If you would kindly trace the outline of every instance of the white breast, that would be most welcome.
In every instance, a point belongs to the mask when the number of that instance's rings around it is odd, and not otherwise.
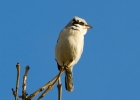
[[[72,60],[73,60],[73,62],[71,66],[73,66],[77,63],[81,56],[83,50],[84,40],[84,35],[78,30],[69,29],[65,29],[60,33],[59,37],[57,45],[56,43],[55,53],[56,59],[60,66],[63,66],[63,64],[66,65]]]

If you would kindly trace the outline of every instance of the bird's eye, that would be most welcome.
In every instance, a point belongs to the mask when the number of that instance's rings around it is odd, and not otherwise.
[[[82,22],[78,23],[81,25],[84,25],[84,23]]]

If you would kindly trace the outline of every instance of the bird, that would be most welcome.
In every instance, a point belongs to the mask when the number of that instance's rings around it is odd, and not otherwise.
[[[64,67],[65,69],[65,87],[68,92],[72,92],[74,88],[73,79],[73,67],[79,60],[83,51],[84,43],[84,36],[87,32],[87,30],[92,28],[92,26],[87,24],[87,23],[84,19],[77,16],[73,16],[75,17],[73,18],[72,19],[64,28],[60,33],[55,47],[55,59],[57,63],[58,68],[60,71],[61,67]]]

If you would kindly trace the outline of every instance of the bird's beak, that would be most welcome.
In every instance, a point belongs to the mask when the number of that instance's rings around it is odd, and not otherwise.
[[[84,26],[88,29],[91,29],[93,27],[90,25],[86,25]]]

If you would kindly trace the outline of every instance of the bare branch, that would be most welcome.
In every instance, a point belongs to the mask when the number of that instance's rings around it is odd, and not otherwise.
[[[22,99],[25,100],[26,100],[27,97],[25,96],[27,96],[26,91],[26,83],[28,72],[30,68],[29,66],[26,66],[25,74],[24,74],[23,78],[22,91]]]
[[[59,72],[59,74],[46,84],[37,90],[28,97],[28,99],[32,99],[33,97],[36,96],[37,94],[44,90],[46,87],[47,89],[42,93],[42,95],[38,98],[40,100],[42,98],[42,96],[44,96],[47,92],[51,90],[51,88],[53,88],[53,86],[55,85],[56,82],[57,82],[60,76],[64,72],[64,69]],[[48,87],[48,88],[47,87]]]
[[[45,89],[47,87],[52,84],[52,80],[53,81],[59,76],[57,75],[56,77],[43,86],[37,90],[29,96],[28,95],[28,99],[32,99],[34,97],[39,93]]]
[[[62,88],[61,79],[59,77],[58,82],[58,86],[57,84],[58,92],[58,100],[62,100]]]
[[[18,90],[19,85],[20,71],[20,65],[18,62],[16,66],[17,70],[17,76],[16,85],[16,89],[15,91],[12,87],[12,91],[15,98],[15,100],[18,100],[20,98],[23,100],[32,100],[32,98],[33,98],[39,93],[45,89],[46,89],[39,97],[37,100],[41,100],[51,89],[52,91],[52,89],[58,80],[58,86],[57,84],[58,90],[58,100],[61,100],[62,98],[62,86],[60,78],[61,74],[65,71],[64,67],[62,67],[58,75],[53,78],[53,79],[43,86],[37,90],[29,96],[26,96],[29,94],[26,94],[26,89],[27,85],[26,82],[28,74],[29,68],[30,70],[29,66],[26,66],[26,68],[25,73],[23,77],[22,90],[22,96],[21,94],[18,99]]]
[[[64,69],[61,69],[58,75],[57,76],[56,80],[54,80],[54,82],[50,85],[48,87],[39,97],[37,100],[41,100],[42,96],[43,98],[45,94],[46,95],[51,89],[52,91],[52,89],[58,80],[59,80],[60,76],[64,71]]]
[[[15,98],[15,100],[18,100],[18,89],[19,85],[20,73],[20,64],[18,62],[16,66],[17,70],[17,74],[16,85],[16,89],[15,91],[12,87],[12,91]]]
[[[43,98],[45,94],[47,94],[51,89],[52,91],[52,87],[53,88],[50,84],[47,89],[41,94],[37,100],[41,100],[41,98]]]
[[[17,75],[16,88],[16,100],[18,100],[18,89],[19,85],[20,73],[20,64],[18,62],[16,66],[17,70]]]

